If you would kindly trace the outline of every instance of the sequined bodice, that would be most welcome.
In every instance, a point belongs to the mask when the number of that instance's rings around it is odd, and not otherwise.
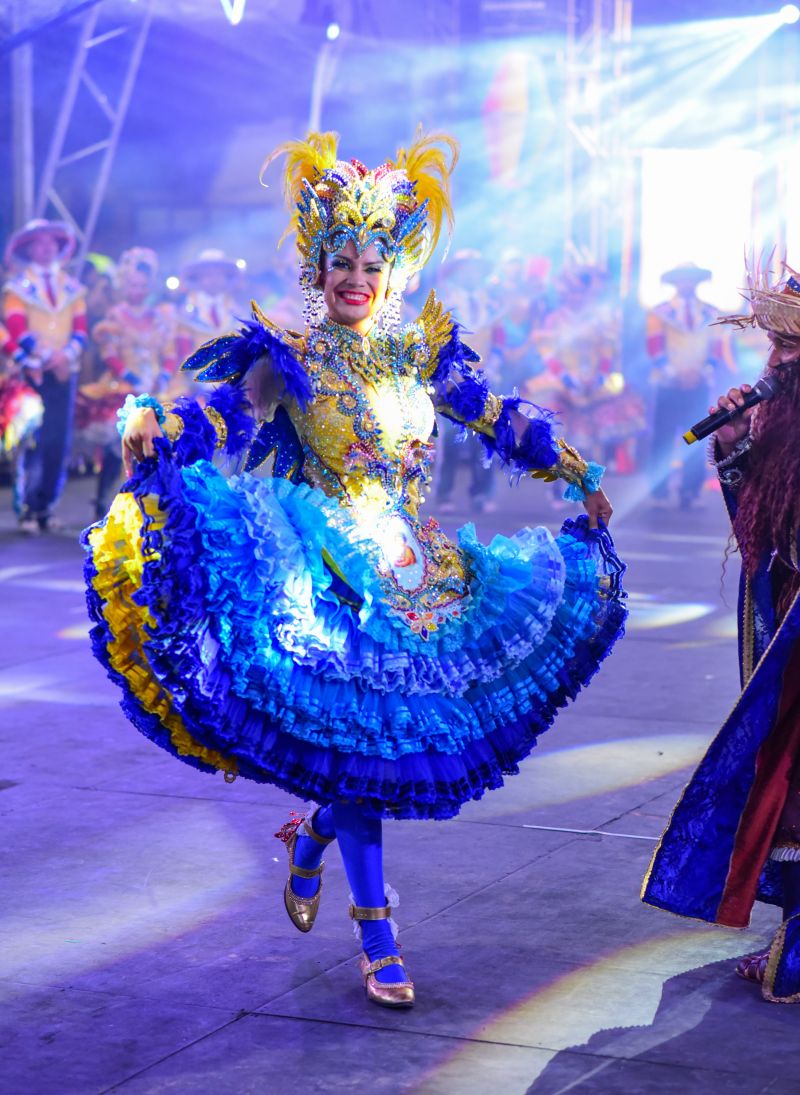
[[[304,451],[303,475],[309,482],[357,509],[362,516],[398,511],[416,517],[423,489],[428,480],[434,413],[432,401],[419,376],[412,350],[394,336],[381,335],[364,338],[349,329],[327,322],[309,332],[305,366],[315,394],[304,413],[296,408],[291,415]]]

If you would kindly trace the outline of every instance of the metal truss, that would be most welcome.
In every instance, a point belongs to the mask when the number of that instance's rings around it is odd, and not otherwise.
[[[631,216],[629,156],[620,136],[621,126],[614,124],[624,107],[625,79],[630,50],[633,0],[567,0],[567,19],[565,108],[566,114],[565,156],[565,257],[574,262],[593,265],[607,271],[611,258],[620,255],[625,268],[627,244],[633,226],[625,221]],[[620,274],[624,284],[627,271],[621,269]]]
[[[40,181],[35,210],[37,216],[57,215],[72,224],[78,236],[76,262],[80,264],[90,247],[153,16],[154,0],[143,0],[126,8],[124,19],[116,7],[112,25],[100,27],[101,4],[91,7],[83,18],[69,76]],[[112,90],[107,84],[112,70],[121,84]],[[80,186],[69,188],[75,177],[76,165],[80,165]],[[97,109],[87,111],[84,106],[86,94]],[[69,146],[69,140],[74,131],[78,137],[78,146]],[[112,66],[108,53],[111,42],[115,43]],[[99,55],[102,63],[94,63]]]

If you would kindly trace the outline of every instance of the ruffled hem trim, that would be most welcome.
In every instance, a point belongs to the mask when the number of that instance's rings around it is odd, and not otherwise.
[[[625,616],[618,587],[605,597],[598,594],[597,562],[591,561],[593,588],[562,599],[545,641],[505,675],[460,697],[396,697],[396,707],[387,711],[385,695],[375,705],[375,727],[357,727],[361,740],[354,739],[352,722],[339,733],[332,731],[330,697],[323,689],[298,723],[283,694],[283,711],[259,709],[270,680],[265,673],[260,687],[238,695],[231,672],[219,659],[221,638],[212,631],[204,605],[208,591],[187,544],[197,546],[192,507],[182,504],[183,483],[167,477],[154,492],[155,481],[143,471],[135,484],[140,513],[131,495],[120,495],[108,520],[121,522],[118,527],[96,526],[85,534],[90,611],[96,623],[92,638],[95,652],[122,691],[125,713],[148,737],[200,768],[222,768],[320,802],[359,797],[376,814],[400,817],[449,817],[466,801],[502,784],[504,775],[514,772],[558,711],[586,685],[623,631]],[[588,575],[586,526],[569,522],[559,542],[568,554],[584,544],[582,582]],[[399,712],[406,712],[409,740],[380,740]],[[602,542],[606,571],[622,571],[608,539]],[[364,720],[365,690],[350,686],[356,718]],[[169,612],[174,604],[182,605],[179,622]]]
[[[458,619],[445,622],[442,633],[423,640],[385,606],[377,570],[381,560],[376,545],[336,502],[305,486],[241,476],[232,486],[204,468],[186,479],[186,493],[192,506],[203,549],[200,558],[209,583],[208,614],[219,620],[226,652],[236,663],[235,676],[245,678],[263,671],[274,673],[277,651],[328,681],[358,682],[366,688],[386,692],[459,694],[474,683],[489,681],[520,661],[544,640],[564,591],[565,567],[561,552],[546,529],[524,530],[514,538],[496,537],[489,549],[478,542],[472,525],[459,532],[460,546],[472,574],[471,590]],[[357,616],[331,592],[331,577],[322,560],[326,553],[364,602]],[[236,650],[224,639],[237,632]],[[594,564],[588,585],[596,589]]]

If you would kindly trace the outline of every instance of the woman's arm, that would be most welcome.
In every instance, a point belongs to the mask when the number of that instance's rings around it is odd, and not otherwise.
[[[494,457],[513,474],[521,475],[527,473],[551,481],[562,478],[567,484],[566,499],[584,502],[593,528],[599,519],[609,520],[613,509],[599,485],[604,469],[599,465],[587,462],[563,440],[553,436],[553,413],[524,400],[517,395],[501,397],[491,392],[486,378],[480,369],[478,356],[460,339],[459,326],[450,320],[449,337],[441,341],[436,359],[422,375],[428,380],[435,409],[456,423],[477,433],[489,459]]]
[[[217,451],[223,451],[227,456],[234,457],[242,453],[249,445],[255,430],[255,421],[246,390],[240,383],[220,385],[204,403],[186,396],[164,406],[151,396],[129,396],[118,415],[122,442],[122,453],[127,475],[132,475],[134,462],[156,456],[156,438],[166,438],[170,443],[172,453],[181,466],[203,459],[211,459]]]

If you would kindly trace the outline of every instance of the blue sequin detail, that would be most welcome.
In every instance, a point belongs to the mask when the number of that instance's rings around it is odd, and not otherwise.
[[[134,410],[141,408],[149,408],[153,410],[160,426],[164,424],[166,415],[161,403],[154,397],[147,394],[134,395],[128,394],[122,406],[117,412],[117,430],[120,436],[124,434],[128,419]]]
[[[606,469],[605,467],[590,461],[583,479],[582,485],[571,483],[567,486],[563,496],[565,500],[580,502],[584,501],[586,495],[593,493],[600,489],[601,481]]]

